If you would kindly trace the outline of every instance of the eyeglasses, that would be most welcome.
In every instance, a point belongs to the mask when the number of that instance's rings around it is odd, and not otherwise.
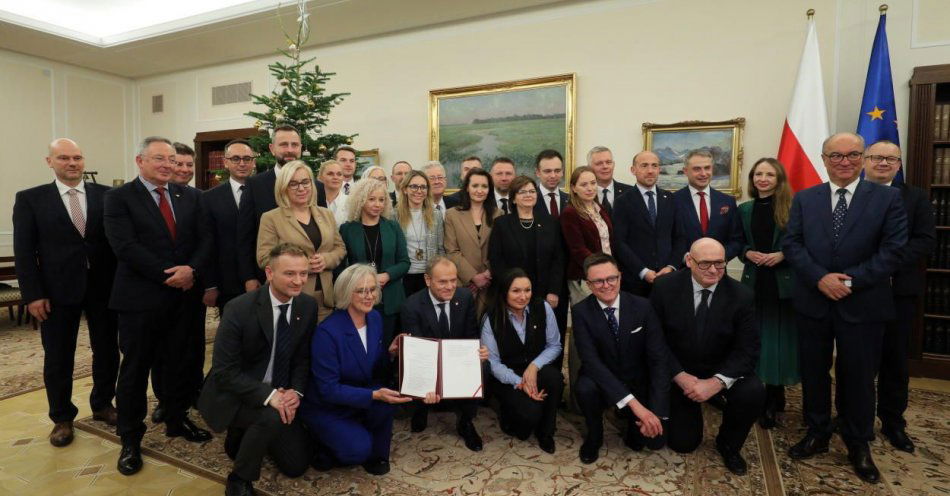
[[[309,189],[312,183],[311,179],[305,179],[300,181],[290,181],[287,185],[287,189]]]
[[[355,290],[354,289],[354,293],[361,297],[375,296],[377,292],[377,287],[371,287],[369,288],[359,288]]]
[[[726,261],[695,261],[697,267],[702,270],[707,270],[711,267],[715,267],[715,269],[720,270],[724,269],[726,266]]]
[[[529,189],[523,189],[518,191],[517,195],[522,196],[533,196],[537,194],[537,191],[533,189],[527,190]]]
[[[253,163],[257,157],[251,156],[232,156],[230,157],[225,157],[225,159],[234,165],[238,165],[242,162],[247,163]]]
[[[424,191],[428,190],[428,186],[424,185],[414,184],[410,184],[412,185],[407,185],[406,188],[413,191]]]
[[[866,157],[871,163],[878,164],[884,161],[889,165],[893,165],[897,164],[901,162],[901,158],[897,156],[868,155]]]
[[[172,166],[177,165],[177,160],[173,157],[151,156],[148,160],[161,164],[166,163]]]
[[[830,154],[822,154],[828,158],[831,163],[840,163],[846,157],[849,161],[854,162],[859,161],[862,157],[862,153],[857,151],[853,151],[846,154],[842,154],[837,152],[834,152]]]
[[[446,176],[441,175],[437,176],[433,175],[434,176],[428,176],[429,181],[432,182],[439,182],[444,181],[446,180]]]
[[[597,288],[601,288],[607,286],[614,286],[620,280],[620,275],[615,275],[604,278],[588,280],[587,282],[592,286]]]

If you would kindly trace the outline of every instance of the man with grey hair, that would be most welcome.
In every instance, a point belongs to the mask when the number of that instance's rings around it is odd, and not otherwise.
[[[608,213],[612,213],[614,203],[621,195],[632,188],[633,186],[614,180],[614,174],[615,164],[611,150],[604,146],[594,146],[587,154],[587,165],[593,169],[597,183],[597,200],[602,207],[606,209]]]
[[[907,218],[898,189],[860,180],[865,142],[855,133],[837,133],[824,141],[822,155],[830,181],[798,192],[794,198],[783,242],[783,253],[796,274],[793,303],[797,313],[804,416],[808,429],[805,437],[788,450],[792,459],[804,459],[828,451],[833,427],[831,417],[831,379],[829,373],[833,360],[836,366],[835,379],[843,396],[839,399],[840,431],[849,452],[848,457],[856,474],[863,480],[872,483],[879,482],[880,474],[872,459],[868,443],[874,439],[875,378],[880,360],[885,322],[895,317],[891,277],[900,265],[901,251],[907,243]]]
[[[735,199],[711,187],[714,169],[714,156],[706,149],[696,149],[688,152],[684,160],[684,174],[687,178],[689,184],[673,194],[677,217],[677,228],[685,235],[684,247],[689,247],[695,240],[705,237],[716,239],[725,247],[727,261],[737,256],[745,244],[741,221]]]
[[[192,321],[187,302],[187,293],[195,284],[196,272],[206,267],[211,254],[210,238],[203,231],[200,192],[170,182],[175,162],[175,150],[170,141],[159,136],[144,139],[136,159],[140,174],[135,179],[106,193],[104,205],[104,231],[117,258],[117,268],[109,306],[118,312],[119,339],[122,356],[116,391],[118,417],[116,429],[123,443],[116,468],[124,475],[132,475],[142,468],[140,445],[147,428],[143,422],[147,408],[146,393],[149,370],[157,356],[164,361],[164,397],[166,437],[182,437],[191,442],[205,442],[211,439],[210,433],[194,425],[187,417],[190,378],[185,373],[181,352],[187,345],[187,333]]]
[[[448,208],[452,208],[458,204],[458,201],[450,197],[444,196],[447,180],[444,168],[440,161],[428,161],[423,169],[424,174],[428,177],[430,188],[430,193],[435,211],[443,218]]]

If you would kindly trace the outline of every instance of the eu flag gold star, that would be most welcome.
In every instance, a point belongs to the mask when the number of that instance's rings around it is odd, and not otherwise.
[[[876,105],[873,110],[865,114],[870,116],[872,121],[877,119],[882,120],[883,120],[883,115],[886,111],[887,110],[879,109]]]

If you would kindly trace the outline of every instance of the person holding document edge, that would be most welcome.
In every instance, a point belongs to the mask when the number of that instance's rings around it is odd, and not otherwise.
[[[519,268],[512,268],[502,276],[483,319],[481,335],[482,344],[488,348],[491,373],[487,382],[488,390],[500,400],[500,428],[507,434],[526,441],[533,431],[540,448],[548,453],[555,453],[555,446],[553,437],[556,427],[556,417],[563,390],[563,374],[554,362],[562,348],[553,310],[546,301],[532,298],[532,283],[526,272]]]
[[[474,298],[469,290],[457,287],[458,271],[454,263],[445,256],[437,256],[428,262],[424,278],[427,289],[416,292],[408,298],[402,308],[401,322],[406,334],[417,337],[443,339],[479,339]],[[427,426],[428,404],[441,402],[446,403],[457,413],[457,431],[471,451],[482,451],[482,441],[472,423],[477,413],[478,399],[464,399],[442,400],[435,392],[427,394],[426,401],[422,404],[416,403],[411,422],[411,432],[422,432]],[[481,346],[478,357],[483,361],[488,359],[488,348]]]

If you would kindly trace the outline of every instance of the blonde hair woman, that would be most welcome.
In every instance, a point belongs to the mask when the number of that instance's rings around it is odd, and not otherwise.
[[[405,235],[410,261],[410,269],[402,281],[408,296],[426,287],[424,275],[428,261],[445,252],[443,241],[443,218],[434,212],[429,180],[422,171],[411,171],[404,178],[398,190],[398,199],[396,209],[396,218]]]
[[[259,266],[264,267],[271,249],[279,243],[291,243],[305,250],[309,258],[310,274],[304,291],[318,301],[318,321],[328,316],[334,305],[333,280],[332,273],[346,255],[343,240],[337,231],[334,216],[328,209],[317,206],[313,172],[304,162],[297,160],[284,165],[277,174],[274,193],[278,208],[264,213],[260,221],[257,243],[257,259]]]
[[[338,227],[346,221],[347,214],[346,207],[346,202],[347,196],[342,194],[343,179],[343,174],[342,165],[335,160],[327,160],[320,165],[317,176],[324,186],[327,207],[334,215]]]

